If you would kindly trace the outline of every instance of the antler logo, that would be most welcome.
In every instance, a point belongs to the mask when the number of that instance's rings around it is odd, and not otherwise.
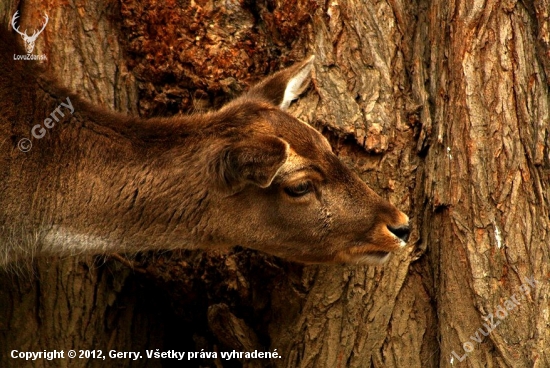
[[[18,11],[16,11],[11,20],[11,24],[14,30],[19,34],[20,34],[25,42],[25,47],[28,54],[32,53],[34,49],[36,39],[42,32],[45,28],[47,24],[49,19],[46,13],[44,17],[45,21],[41,30],[39,31],[34,30],[32,36],[27,35],[27,30],[24,32],[20,32],[18,26],[17,28],[15,22],[18,17]]]

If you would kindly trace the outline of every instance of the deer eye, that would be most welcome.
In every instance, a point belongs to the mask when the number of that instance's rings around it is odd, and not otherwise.
[[[311,181],[307,180],[308,181],[303,181],[298,183],[298,184],[290,186],[284,188],[285,193],[290,196],[293,197],[300,197],[305,195],[309,193],[313,190],[313,185]]]

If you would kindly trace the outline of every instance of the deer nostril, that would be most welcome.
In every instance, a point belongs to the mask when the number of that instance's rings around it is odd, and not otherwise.
[[[405,242],[407,242],[409,238],[410,233],[410,229],[408,225],[401,226],[397,227],[393,227],[388,225],[387,227],[389,231],[399,238]]]

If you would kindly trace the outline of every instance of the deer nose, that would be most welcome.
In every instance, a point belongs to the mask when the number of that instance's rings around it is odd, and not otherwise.
[[[410,233],[410,228],[408,225],[404,225],[396,227],[393,227],[388,225],[387,227],[389,231],[404,242],[406,243],[408,241]]]

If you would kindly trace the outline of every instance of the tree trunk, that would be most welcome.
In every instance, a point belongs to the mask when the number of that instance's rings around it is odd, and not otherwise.
[[[22,264],[0,275],[0,367],[161,367],[182,366],[235,367],[550,367],[549,257],[550,231],[549,185],[550,181],[550,0],[457,1],[347,0],[322,2],[311,0],[239,1],[90,1],[10,1],[0,4],[0,17],[6,25],[19,8],[21,29],[38,27],[45,11],[51,19],[37,41],[36,54],[47,54],[47,68],[59,76],[59,82],[107,108],[144,116],[169,115],[215,108],[247,88],[260,77],[312,54],[316,55],[314,84],[289,111],[326,134],[338,155],[376,191],[410,215],[414,230],[408,249],[396,255],[383,267],[301,266],[239,247],[227,252],[175,252],[168,254],[115,255],[37,260],[29,273]],[[142,359],[73,359],[24,361],[10,357],[12,351],[57,350],[141,351]],[[145,358],[145,350],[218,353],[218,358],[183,360]],[[220,351],[275,351],[282,357],[273,359],[221,359]]]

